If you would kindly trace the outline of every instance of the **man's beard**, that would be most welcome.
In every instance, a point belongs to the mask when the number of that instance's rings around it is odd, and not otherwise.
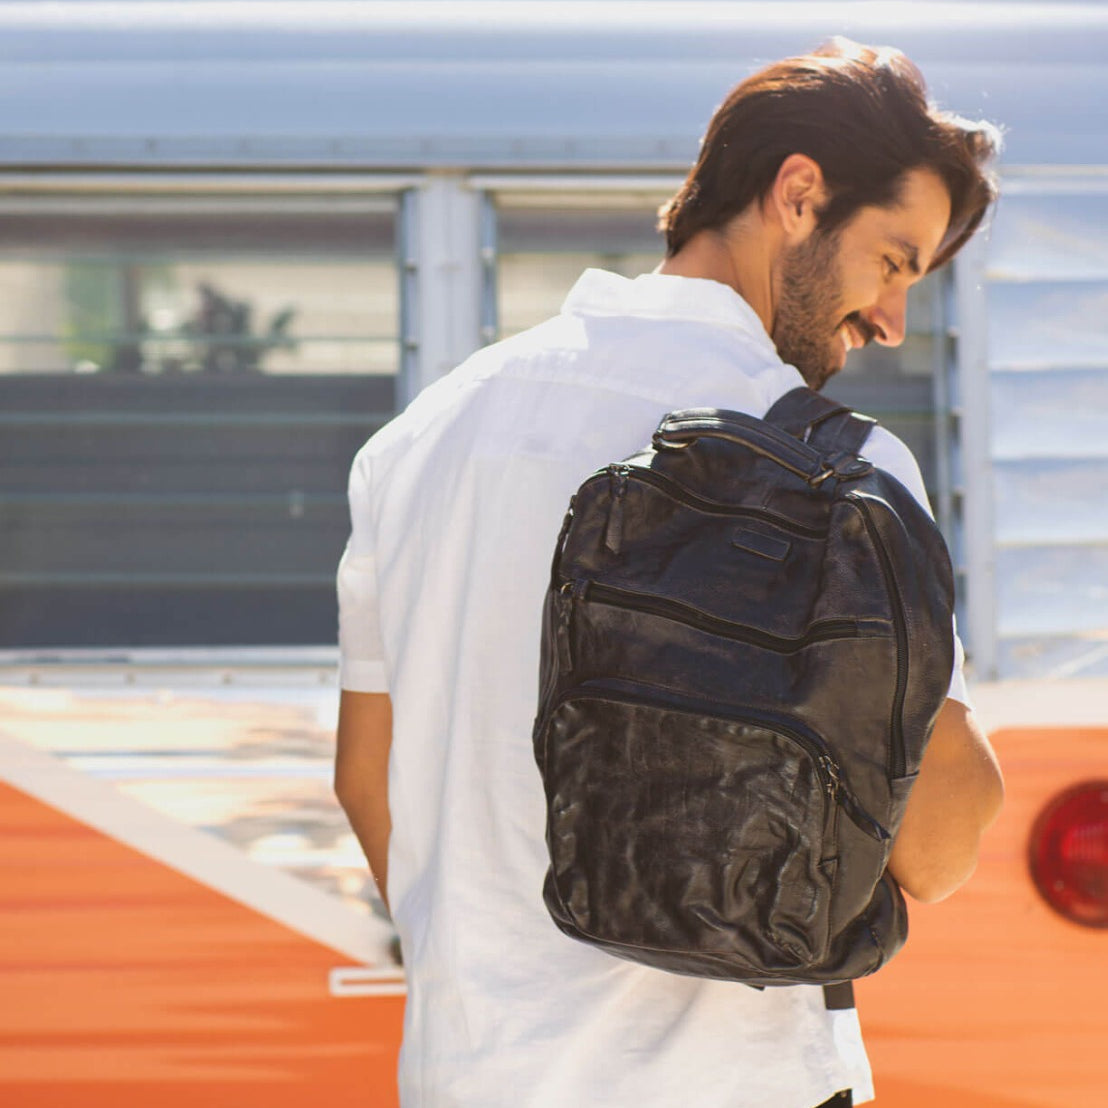
[[[839,236],[833,232],[826,234],[816,230],[803,242],[791,250],[783,260],[780,298],[771,337],[782,360],[796,368],[811,388],[820,389],[832,375],[840,369],[844,357],[840,329],[846,320],[841,314],[841,267],[839,255]],[[868,327],[859,321],[858,329],[868,338]]]

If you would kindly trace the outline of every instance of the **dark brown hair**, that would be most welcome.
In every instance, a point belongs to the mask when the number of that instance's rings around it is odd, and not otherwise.
[[[928,100],[923,76],[899,49],[863,45],[837,37],[813,53],[772,64],[738,84],[713,116],[696,162],[678,193],[659,211],[659,229],[665,233],[668,257],[675,255],[698,231],[719,229],[771,189],[782,162],[793,153],[806,154],[820,165],[830,198],[820,214],[820,228],[828,233],[843,225],[862,206],[889,206],[897,202],[905,173],[916,168],[930,168],[946,183],[953,207],[947,232],[930,268],[935,269],[953,257],[980,224],[996,193],[996,182],[988,167],[1000,147],[1000,132],[988,122],[972,122],[936,109]]]

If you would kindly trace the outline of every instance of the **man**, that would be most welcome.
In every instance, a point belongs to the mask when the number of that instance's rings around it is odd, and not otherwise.
[[[761,414],[803,379],[817,387],[842,366],[850,350],[871,341],[896,346],[904,337],[907,288],[950,258],[978,225],[994,193],[983,166],[994,152],[994,132],[929,110],[918,73],[902,54],[838,40],[814,55],[777,63],[738,86],[714,117],[690,178],[662,213],[668,255],[657,271],[632,281],[591,270],[580,279],[557,318],[478,354],[425,392],[361,451],[350,475],[353,533],[339,573],[343,671],[335,785],[399,931],[410,984],[399,1079],[403,1108],[643,1108],[684,1103],[703,1108],[814,1108],[873,1096],[854,1010],[829,1011],[818,987],[766,988],[681,977],[617,959],[560,935],[542,905],[544,802],[531,748],[542,599],[558,527],[572,492],[589,471],[641,448],[666,410],[707,405]],[[910,896],[935,901],[963,883],[975,866],[979,836],[999,809],[1002,784],[992,751],[969,711],[959,662],[893,851],[890,870]],[[925,501],[918,468],[901,442],[878,428],[866,452]]]

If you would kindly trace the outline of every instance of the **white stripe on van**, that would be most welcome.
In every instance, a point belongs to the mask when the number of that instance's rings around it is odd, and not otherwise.
[[[109,783],[77,771],[57,757],[0,731],[0,779],[49,805],[247,907],[286,926],[359,964],[392,969],[387,953],[393,932],[385,921],[359,913],[304,881],[258,862],[216,837],[177,821],[118,791]]]

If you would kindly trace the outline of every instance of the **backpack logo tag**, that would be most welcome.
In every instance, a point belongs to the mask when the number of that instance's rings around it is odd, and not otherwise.
[[[784,561],[791,548],[791,543],[745,528],[740,528],[734,532],[731,538],[731,545],[735,547],[765,558],[775,561]]]

